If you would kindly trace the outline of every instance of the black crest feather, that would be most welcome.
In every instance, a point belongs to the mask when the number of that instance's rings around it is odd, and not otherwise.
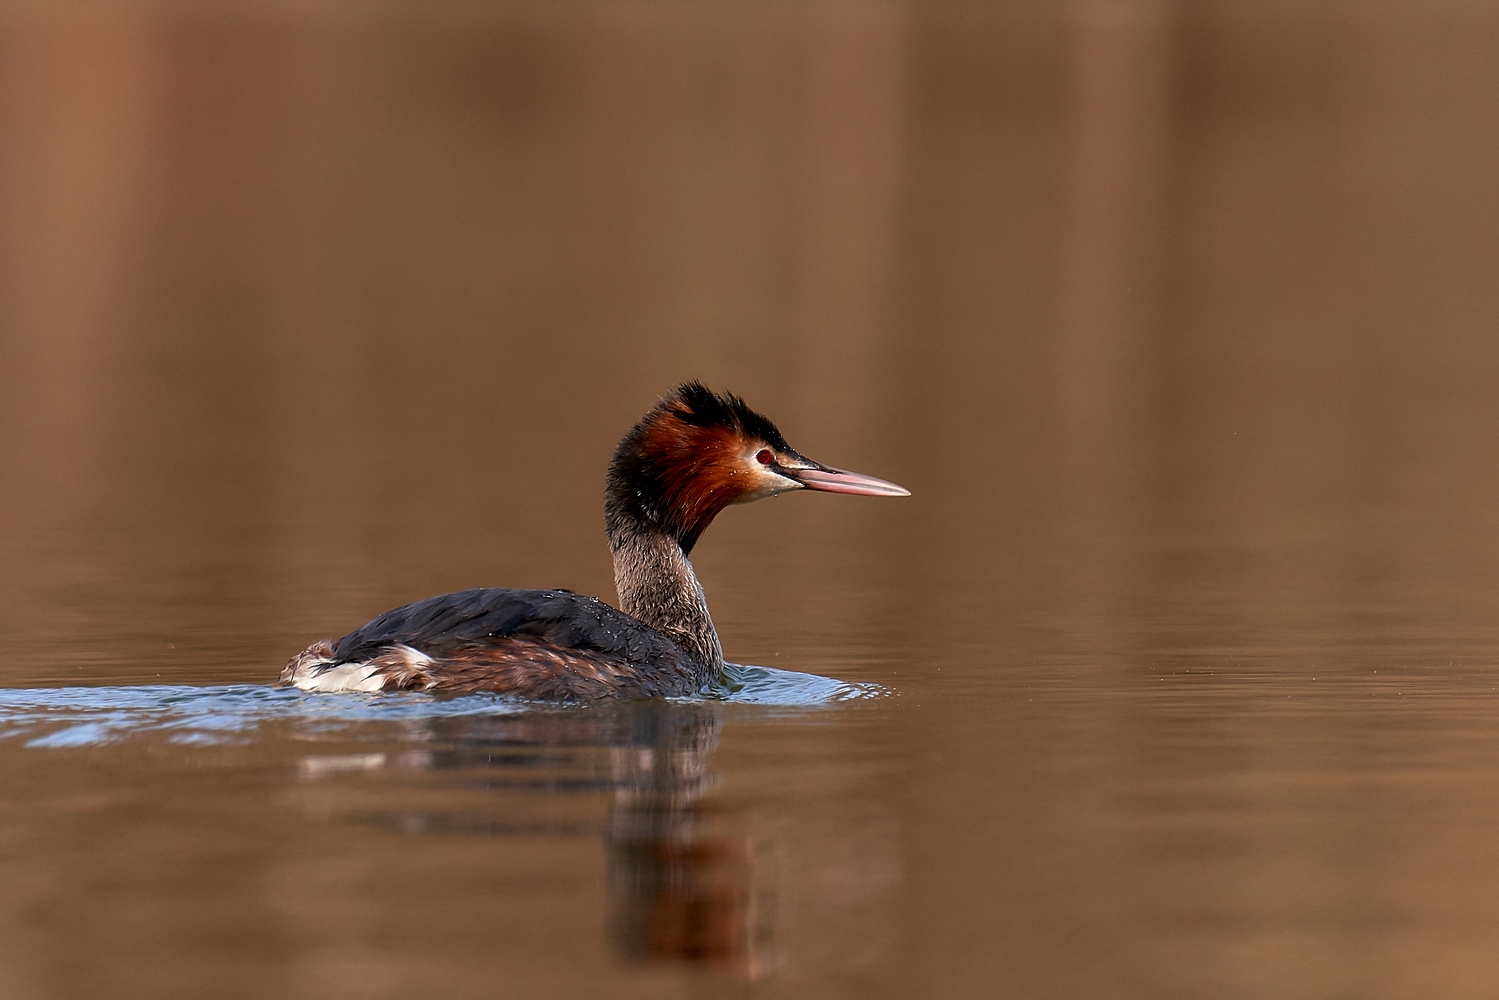
[[[757,438],[777,449],[785,449],[789,447],[776,426],[768,418],[753,410],[739,397],[730,393],[715,393],[694,379],[675,387],[664,399],[661,406],[673,408],[681,420],[696,426],[708,427],[717,426],[739,430],[747,436]]]

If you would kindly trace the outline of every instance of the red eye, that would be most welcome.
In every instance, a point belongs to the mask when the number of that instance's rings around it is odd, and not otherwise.
[[[762,449],[757,453],[756,458],[761,465],[767,466],[771,465],[774,459],[774,455],[772,451],[768,449]]]

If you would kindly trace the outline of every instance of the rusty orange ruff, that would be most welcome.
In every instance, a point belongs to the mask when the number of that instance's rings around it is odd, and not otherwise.
[[[742,467],[742,458],[754,443],[736,428],[717,426],[704,427],[688,423],[679,418],[684,408],[671,406],[647,428],[641,439],[638,453],[660,472],[662,513],[670,519],[683,538],[695,539],[723,509],[752,490],[751,478]]]

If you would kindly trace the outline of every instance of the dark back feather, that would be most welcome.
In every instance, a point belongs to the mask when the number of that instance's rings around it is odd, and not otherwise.
[[[514,636],[535,640],[555,647],[603,656],[634,668],[661,675],[669,689],[686,683],[688,691],[698,689],[707,678],[706,668],[662,634],[601,601],[562,590],[533,590],[476,588],[431,598],[388,611],[338,641],[333,654],[337,663],[369,660],[391,645],[403,644],[439,659],[493,639]]]

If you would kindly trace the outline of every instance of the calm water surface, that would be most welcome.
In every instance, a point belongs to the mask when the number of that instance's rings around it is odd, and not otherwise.
[[[376,3],[11,4],[0,12],[0,997],[576,997],[1475,998],[1499,995],[1499,50],[1499,18],[1484,4],[1435,4]],[[807,455],[908,485],[908,501],[798,495],[727,511],[694,552],[740,686],[699,702],[540,710],[486,698],[311,696],[266,688],[291,653],[403,602],[474,585],[561,586],[614,599],[600,516],[603,467],[618,436],[671,383],[692,376],[746,395]]]

